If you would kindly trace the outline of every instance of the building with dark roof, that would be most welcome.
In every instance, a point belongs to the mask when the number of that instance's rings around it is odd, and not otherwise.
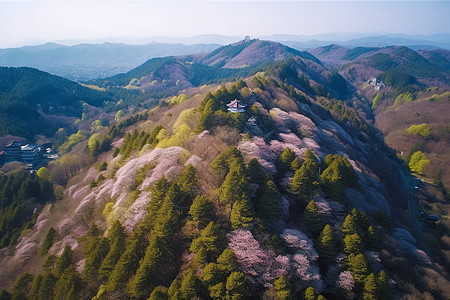
[[[8,162],[17,161],[21,161],[22,157],[21,146],[22,148],[22,143],[18,141],[12,141],[4,147],[4,151],[6,155],[6,161]]]
[[[21,146],[21,159],[23,163],[28,164],[34,164],[39,160],[40,150],[36,145],[34,145],[28,144],[24,146]]]

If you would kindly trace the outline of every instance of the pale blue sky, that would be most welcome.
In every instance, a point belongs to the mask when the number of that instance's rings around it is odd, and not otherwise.
[[[10,1],[0,0],[0,48],[53,41],[70,40],[82,40],[89,41],[110,39],[114,41],[143,38],[161,36],[179,37],[206,34],[217,34],[235,36],[242,36],[249,34],[254,37],[276,34],[314,35],[325,33],[360,33],[377,34],[381,33],[430,34],[450,32],[450,1],[258,1],[127,1],[123,0],[109,1],[104,0],[96,1],[81,0],[75,1]]]

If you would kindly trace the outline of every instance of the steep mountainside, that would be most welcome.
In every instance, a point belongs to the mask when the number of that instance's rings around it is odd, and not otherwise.
[[[384,140],[391,141],[389,133],[409,134],[424,147],[449,131],[433,123],[403,129],[404,122],[379,122],[381,117],[409,118],[409,110],[421,122],[437,111],[447,110],[446,71],[437,66],[421,76],[415,68],[427,68],[433,64],[412,50],[396,47],[346,52],[332,45],[322,54],[339,52],[353,61],[337,70],[329,70],[315,57],[274,43],[252,40],[225,46],[210,54],[152,59],[130,72],[94,82],[100,86],[90,85],[106,95],[111,91],[136,92],[134,100],[105,102],[103,110],[89,111],[97,120],[86,124],[86,129],[61,140],[66,154],[34,174],[19,171],[0,174],[0,289],[0,298],[39,299],[312,299],[449,299],[449,230],[444,217],[450,210],[425,188],[416,189],[417,180],[408,175]],[[440,210],[438,217],[424,214],[418,222],[415,195],[429,199],[430,209]],[[134,106],[127,110],[123,105],[139,102],[141,94],[162,97],[156,107]],[[425,166],[422,155],[412,153],[408,163],[413,172]],[[108,107],[114,117],[102,123],[99,116]],[[431,78],[441,85],[435,88],[426,87]],[[442,114],[434,120],[439,124],[447,122]],[[240,107],[228,107],[236,98]]]
[[[160,96],[167,96],[187,88],[196,87],[207,84],[255,74],[259,71],[269,68],[275,68],[285,73],[280,75],[286,77],[292,69],[290,65],[300,66],[303,70],[302,75],[297,79],[305,81],[305,88],[311,89],[305,78],[313,79],[315,83],[325,86],[329,85],[331,93],[339,92],[344,95],[347,91],[347,85],[339,74],[327,70],[316,57],[306,52],[301,52],[277,43],[267,41],[249,40],[221,47],[208,54],[202,55],[159,58],[152,59],[140,66],[126,73],[93,82],[102,87],[120,86],[132,90],[147,91]],[[326,94],[325,88],[318,91]]]
[[[161,57],[171,55],[183,55],[197,53],[209,52],[219,47],[221,45],[211,44],[198,44],[192,45],[174,44],[152,43],[144,45],[131,45],[114,43],[92,44],[82,44],[70,46],[49,43],[44,45],[5,49],[0,49],[0,66],[17,67],[25,66],[37,68],[47,72],[73,80],[77,81],[86,80],[110,76],[127,71],[138,66],[147,60],[156,57]]]
[[[33,139],[35,134],[40,134],[52,136],[56,130],[69,125],[74,122],[76,118],[81,117],[83,103],[96,107],[100,106],[109,99],[104,93],[87,88],[66,79],[59,77],[31,68],[10,68],[0,67],[0,135],[16,135],[28,138]]]
[[[207,54],[198,56],[195,60],[207,65],[228,68],[240,68],[265,62],[279,61],[291,57],[297,56],[305,59],[314,61],[315,63],[322,64],[319,60],[307,52],[293,49],[279,43],[252,39],[232,44],[219,48],[212,52]]]
[[[259,72],[236,81],[185,90],[185,94],[175,95],[160,102],[159,106],[133,116],[123,117],[92,134],[89,141],[80,142],[69,155],[70,159],[55,161],[48,169],[53,183],[66,184],[59,178],[71,170],[62,200],[47,205],[23,231],[16,241],[0,251],[0,284],[16,297],[45,297],[88,299],[153,299],[163,298],[202,299],[269,299],[299,298],[322,295],[329,299],[425,297],[430,294],[438,300],[448,297],[446,272],[421,248],[420,233],[409,233],[410,221],[404,213],[408,206],[406,193],[396,164],[386,157],[387,149],[374,128],[367,124],[354,108],[334,97],[351,91],[341,76],[312,61],[310,69],[302,57],[293,57],[267,65]],[[241,113],[230,113],[225,105],[237,98],[248,107]],[[180,63],[179,58],[168,58],[161,70]],[[431,289],[430,281],[438,282]]]

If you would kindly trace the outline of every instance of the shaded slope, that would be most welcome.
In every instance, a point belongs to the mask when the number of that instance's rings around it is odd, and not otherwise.
[[[0,117],[0,135],[12,134],[30,138],[37,133],[42,133],[51,135],[63,124],[59,121],[72,123],[74,121],[69,119],[64,120],[65,117],[81,117],[82,102],[95,106],[101,106],[103,102],[109,99],[102,93],[82,86],[75,82],[34,69],[30,68],[10,68],[0,67],[0,104],[1,108]],[[53,115],[55,123],[47,124],[44,120],[43,115]]]

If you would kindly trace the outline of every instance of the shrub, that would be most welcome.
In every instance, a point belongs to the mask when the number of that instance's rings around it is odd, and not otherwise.
[[[419,174],[423,174],[423,173],[425,169],[430,163],[430,161],[423,152],[419,151],[417,151],[413,153],[409,162],[409,166],[410,170]]]
[[[432,129],[431,128],[428,124],[424,123],[423,124],[413,125],[410,126],[407,130],[408,133],[413,134],[417,134],[425,138],[428,138],[431,134]]]

